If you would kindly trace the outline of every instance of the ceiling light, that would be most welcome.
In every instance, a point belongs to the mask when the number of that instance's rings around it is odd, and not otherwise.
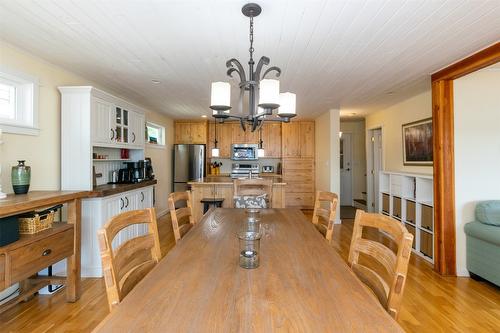
[[[213,117],[217,120],[221,122],[228,118],[234,118],[239,119],[242,129],[245,131],[248,124],[252,132],[261,128],[267,116],[273,115],[273,110],[278,109],[279,120],[283,122],[289,122],[292,117],[296,116],[296,98],[295,94],[289,93],[280,94],[279,90],[280,82],[276,79],[270,79],[265,77],[273,72],[277,79],[280,75],[282,70],[278,67],[272,66],[264,70],[265,66],[269,65],[270,61],[268,57],[262,56],[256,65],[253,58],[254,50],[253,44],[254,36],[254,28],[253,19],[261,13],[262,9],[258,4],[252,3],[248,3],[242,7],[242,12],[250,21],[250,46],[249,51],[250,55],[248,73],[237,59],[233,58],[226,62],[227,74],[230,78],[234,73],[238,74],[240,81],[239,85],[240,93],[240,107],[239,114],[243,113],[242,100],[246,101],[245,94],[248,94],[248,115],[242,115],[230,114],[231,88],[229,82],[213,82],[211,89],[211,103],[210,107],[213,111]]]
[[[160,84],[161,82],[161,81],[157,79],[153,79],[151,80],[153,84]]]
[[[207,118],[207,115],[203,115],[200,117],[204,118]]]

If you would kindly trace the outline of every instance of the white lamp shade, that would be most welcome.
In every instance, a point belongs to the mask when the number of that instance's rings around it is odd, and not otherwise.
[[[293,93],[288,92],[284,93],[281,93],[280,96],[279,102],[280,106],[278,110],[278,114],[281,115],[295,115],[296,113],[296,95]]]
[[[212,157],[219,157],[219,149],[217,148],[212,148],[211,153],[212,153]]]
[[[259,88],[259,105],[261,106],[268,107],[272,106],[273,107],[278,107],[280,102],[279,93],[279,81],[272,79],[264,79],[260,81]]]
[[[231,88],[229,83],[227,82],[213,82],[211,86],[211,106],[215,106],[230,107]]]
[[[257,154],[258,152],[258,157],[265,157],[265,150],[263,148],[259,148]]]
[[[341,131],[339,131],[339,138],[343,138],[342,137],[343,132]]]

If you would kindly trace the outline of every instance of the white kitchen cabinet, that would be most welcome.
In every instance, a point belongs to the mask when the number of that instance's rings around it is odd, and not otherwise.
[[[129,138],[129,144],[133,146],[144,146],[145,142],[145,115],[134,111],[130,111],[129,116],[130,131]]]
[[[92,145],[109,144],[113,143],[114,135],[112,121],[111,123],[114,105],[101,99],[93,97],[92,99],[91,116],[91,127]]]
[[[97,232],[115,215],[128,211],[153,207],[153,196],[154,186],[146,187],[110,196],[87,199],[83,200],[82,205],[82,233],[81,256],[81,265],[82,277],[102,277],[102,270],[100,252],[97,236]],[[147,225],[143,224],[136,224],[124,229],[120,231],[112,242],[113,249],[127,240],[147,233]]]

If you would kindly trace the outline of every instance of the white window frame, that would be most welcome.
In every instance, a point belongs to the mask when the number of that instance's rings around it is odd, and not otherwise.
[[[16,120],[9,120],[0,118],[0,128],[5,133],[29,135],[39,135],[38,119],[39,80],[35,77],[4,66],[0,65],[0,82],[10,85],[15,85],[16,89]]]
[[[148,147],[151,147],[164,149],[166,145],[165,144],[166,131],[165,127],[155,123],[148,121],[146,123],[146,133],[147,137],[146,142]],[[157,144],[151,143],[149,141],[149,136],[147,132],[148,127],[152,127],[158,129],[160,134],[158,139],[159,139]]]

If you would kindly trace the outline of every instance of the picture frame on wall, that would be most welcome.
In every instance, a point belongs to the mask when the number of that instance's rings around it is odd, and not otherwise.
[[[404,124],[402,125],[403,147],[403,165],[426,166],[433,166],[433,152],[432,129],[432,118],[426,118],[426,119]]]

